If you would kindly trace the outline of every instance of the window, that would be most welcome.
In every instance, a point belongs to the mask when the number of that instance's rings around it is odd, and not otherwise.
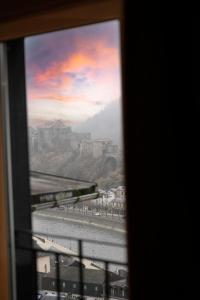
[[[122,296],[124,297],[125,295],[125,291],[122,287],[121,292]]]
[[[111,286],[110,291],[111,297],[114,293],[114,291],[112,287]]]
[[[113,20],[32,36],[25,38],[25,59],[28,124],[29,157],[32,209],[32,222],[33,232],[39,233],[43,238],[56,249],[63,247],[66,252],[70,249],[78,255],[77,243],[72,244],[68,239],[59,240],[58,235],[82,239],[84,254],[96,258],[122,263],[126,263],[126,249],[124,245],[126,241],[126,232],[124,214],[126,200],[123,194],[125,188],[124,169],[122,111],[120,24],[119,20]],[[116,273],[117,263],[111,263],[107,271]],[[104,263],[96,261],[97,267],[105,268]],[[86,202],[90,207],[90,211],[85,211],[84,206]],[[93,241],[98,240],[100,245],[88,241],[84,242],[88,238]],[[111,244],[102,246],[102,242],[108,242]]]
[[[14,227],[18,232],[17,240],[28,248],[32,246],[32,238],[26,234],[32,229],[30,220],[31,214],[28,200],[30,195],[29,184],[28,178],[30,170],[28,169],[29,159],[27,155],[26,100],[24,85],[25,74],[24,68],[24,44],[23,38],[16,41],[12,41],[8,42],[4,50],[4,55],[6,52],[8,59],[8,71],[9,93],[10,100],[9,107],[6,108],[6,113],[10,118],[11,141],[9,136],[6,144],[11,146],[9,156],[13,163],[9,175],[12,180],[13,197],[15,202],[14,209]],[[101,156],[106,157],[105,170],[103,171],[109,182],[109,174],[116,170],[116,159],[110,154],[117,153],[116,145],[111,142],[108,138],[91,140],[86,134],[84,139],[77,145],[77,141],[72,139],[71,146],[85,156],[90,156],[92,152],[95,159]],[[35,287],[34,278],[34,259],[33,254],[22,248],[17,253],[18,270],[17,274],[23,273],[21,278],[28,278],[28,274],[32,274],[33,278],[30,278],[29,286],[24,286],[28,293],[22,292],[20,284],[17,288],[19,298],[23,300],[23,294],[30,294]],[[92,215],[101,205],[101,216],[106,217],[111,216],[116,219],[121,217],[121,211],[119,206],[115,211],[112,204],[109,206],[104,197],[101,198],[100,205],[97,201],[91,208]],[[73,198],[73,191],[63,191],[56,195],[54,194],[43,195],[38,199],[42,202],[43,208],[48,203],[53,200],[61,206],[61,202],[67,198]],[[29,142],[29,150],[42,153],[42,148],[38,141],[48,136],[48,127],[47,130],[37,132],[30,130],[31,134]],[[54,146],[58,145],[56,138],[59,134],[62,136],[66,134],[66,128],[62,128],[62,123],[59,126],[59,131],[54,127],[54,141],[49,141]],[[100,96],[104,91],[103,87],[108,90],[107,82],[110,80],[108,72],[107,81],[103,82],[96,91],[96,95]],[[109,49],[101,49],[102,46],[100,42],[99,46],[105,56],[104,63],[109,56],[111,66],[113,59],[117,58],[109,53]],[[79,74],[77,80],[80,84],[80,89],[84,89],[83,84],[85,79],[83,74]],[[34,173],[32,177],[39,179],[40,184],[48,178],[39,175],[38,169],[36,174]],[[95,74],[89,70],[89,76],[103,79],[103,73]],[[90,185],[86,187],[91,194],[95,194],[96,190],[96,186]],[[90,63],[90,58],[79,55],[78,60],[81,64],[86,58]],[[93,102],[93,108],[96,109],[103,104],[97,99],[95,105]],[[101,187],[108,183],[103,178],[99,178]],[[66,74],[66,82],[70,79],[70,75],[73,79],[74,74]],[[110,23],[114,23],[119,25],[119,21],[109,20]],[[57,286],[56,281],[51,281],[52,287]],[[42,82],[44,79],[43,75],[37,78]],[[65,145],[61,143],[61,148],[65,151]],[[27,76],[27,82],[34,79]],[[76,195],[77,201],[83,195]],[[92,101],[92,93],[87,101]],[[37,203],[38,198],[32,195],[36,202]],[[27,268],[23,268],[24,262],[27,264]],[[92,64],[98,63],[94,58]],[[27,37],[25,41],[29,40],[33,37]],[[75,96],[76,100],[80,97],[78,94]],[[115,93],[118,88],[113,86]],[[41,99],[47,97],[41,94]],[[58,78],[57,83],[63,81]],[[49,157],[49,164],[53,161]],[[36,209],[32,201],[32,208]],[[21,172],[19,177],[18,174],[19,168]],[[52,229],[47,228],[50,234]],[[80,111],[84,115],[86,111]],[[16,81],[16,77],[21,79]],[[74,106],[71,111],[75,111]],[[73,284],[74,289],[77,284]],[[102,24],[98,24],[98,26],[103,26]],[[29,98],[29,89],[27,95]],[[62,102],[62,96],[59,100]],[[20,202],[16,203],[19,198]],[[32,179],[31,181],[31,189],[32,187]],[[90,255],[94,254],[94,249],[92,253]],[[98,290],[97,286],[94,290]],[[56,83],[52,82],[53,86]],[[103,120],[100,125],[103,125]],[[33,162],[30,162],[31,167]],[[44,161],[41,161],[41,166]],[[113,193],[110,198],[112,199]],[[35,49],[40,50],[36,47]]]

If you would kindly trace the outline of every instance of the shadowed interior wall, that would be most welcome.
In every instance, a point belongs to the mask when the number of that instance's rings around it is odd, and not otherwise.
[[[67,28],[80,26],[86,24],[90,23],[94,23],[105,20],[109,20],[123,17],[123,0],[102,0],[98,1],[84,0],[76,0],[72,1],[65,1],[65,5],[60,6],[58,5],[53,9],[47,5],[45,10],[37,10],[33,4],[33,9],[28,9],[26,14],[20,14],[20,10],[19,12],[9,17],[7,20],[0,15],[0,41],[7,40],[40,33]]]
[[[111,20],[117,17],[122,18],[122,6],[123,0],[102,0],[98,1],[88,0],[45,0],[41,1],[35,0],[26,1],[22,0],[14,1],[8,0],[1,3],[0,18],[0,41],[6,41],[34,34],[78,26],[90,23],[94,23],[106,20]],[[4,184],[6,179],[4,175],[3,156],[3,138],[1,123],[0,125],[0,240],[0,299],[5,300],[9,300],[9,255],[7,231],[6,208]],[[0,121],[2,120],[0,115]]]
[[[6,216],[7,216],[6,212],[5,193],[4,185],[3,158],[2,136],[2,132],[1,115],[0,117],[0,299],[2,299],[7,300],[9,295],[8,288],[8,250],[7,229],[7,223]]]

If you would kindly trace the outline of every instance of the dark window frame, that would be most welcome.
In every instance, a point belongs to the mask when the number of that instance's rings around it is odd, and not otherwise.
[[[10,175],[12,176],[12,184],[14,204],[14,219],[15,241],[16,270],[17,284],[17,296],[20,300],[27,299],[32,299],[36,288],[36,262],[34,254],[27,251],[18,249],[18,245],[23,245],[28,248],[32,248],[32,240],[30,235],[19,233],[24,231],[31,232],[30,192],[29,177],[28,141],[27,132],[27,121],[25,77],[24,52],[24,38],[23,37],[16,39],[12,39],[9,41],[4,41],[7,58],[8,82],[9,104],[10,135],[11,153],[11,157],[7,157],[7,159],[11,159],[12,170]],[[124,24],[121,24],[121,33],[122,57],[124,57],[124,46],[123,48],[124,36],[122,33],[124,30]],[[124,77],[125,72],[123,60],[121,60],[122,64],[122,87],[125,80]],[[119,16],[115,18],[106,18],[100,17],[99,22],[107,21],[118,18]],[[122,105],[123,114],[125,117],[125,105],[123,102]],[[90,24],[89,22],[84,21],[83,25]],[[124,123],[124,136],[126,139],[125,132],[125,120]],[[98,20],[94,22],[98,24]],[[126,165],[127,158],[124,164]]]
[[[13,239],[10,241],[11,245],[16,250],[11,254],[15,256],[15,261],[11,261],[15,266],[11,265],[12,271],[11,270],[12,281],[11,288],[15,285],[16,290],[11,292],[13,299],[33,299],[34,291],[36,288],[36,261],[34,253],[29,250],[25,250],[32,248],[32,238],[30,234],[23,234],[24,230],[31,233],[30,191],[29,180],[29,168],[28,147],[26,111],[25,75],[23,38],[4,43],[4,53],[7,60],[7,70],[8,96],[6,106],[3,117],[5,122],[7,117],[9,120],[9,130],[7,127],[6,146],[7,151],[9,147],[9,154],[6,150],[6,160],[9,161],[10,167],[8,171],[8,180],[10,189],[8,193],[8,198],[12,197],[13,203],[12,202],[13,211],[10,210],[10,218],[14,217],[13,226],[10,230],[10,236],[13,235]],[[19,245],[24,245],[24,249],[19,247]],[[12,276],[15,268],[15,278]]]

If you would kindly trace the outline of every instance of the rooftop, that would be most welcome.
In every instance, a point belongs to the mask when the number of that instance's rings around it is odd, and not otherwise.
[[[44,209],[63,205],[70,204],[75,204],[78,202],[96,199],[98,196],[98,191],[96,190],[97,184],[87,181],[74,179],[53,175],[32,171],[30,173],[31,197],[31,209],[33,210]]]
[[[75,190],[84,188],[88,188],[93,187],[95,183],[88,182],[69,178],[62,177],[54,175],[44,174],[39,172],[31,171],[30,173],[31,195],[47,194],[61,192]]]
[[[111,284],[111,286],[115,286],[116,288],[116,286],[121,287],[127,287],[128,285],[127,280],[125,277],[124,279],[116,280],[118,281],[113,281]]]
[[[83,269],[83,283],[103,284],[105,281],[105,271],[103,270],[87,269]],[[80,278],[79,268],[71,266],[63,268],[61,266],[60,271],[60,279],[63,280],[77,282],[79,282]],[[109,272],[109,282],[116,281],[122,278],[120,276],[112,272]],[[56,278],[56,269],[51,272],[45,275],[44,277],[51,278]]]

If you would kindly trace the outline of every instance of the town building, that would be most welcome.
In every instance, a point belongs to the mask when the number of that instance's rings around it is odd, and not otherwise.
[[[45,150],[46,151],[58,150],[61,151],[79,151],[80,145],[83,140],[91,140],[91,133],[83,133],[73,132],[70,126],[66,126],[65,123],[60,120],[55,120],[54,122],[48,123],[42,126],[34,127],[29,127],[29,149],[32,153]]]
[[[79,146],[80,155],[82,156],[93,155],[93,142],[90,140],[85,140],[81,141],[81,142]]]
[[[116,199],[120,199],[125,200],[126,194],[125,186],[118,186],[115,190],[114,192],[115,194]]]
[[[107,138],[93,140],[91,137],[91,133],[85,132],[81,133],[72,131],[71,127],[66,125],[63,121],[59,120],[55,120],[54,122],[44,124],[43,126],[33,127],[29,127],[29,149],[31,153],[36,153],[40,151],[45,151],[49,152],[53,151],[64,152],[62,151],[69,153],[74,151],[82,156],[90,156],[94,158],[98,158],[104,155],[115,155],[119,153],[118,145],[113,144],[112,140]]]
[[[110,283],[109,294],[109,298],[112,299],[128,299],[128,288],[127,279],[125,278],[118,280]]]
[[[84,296],[99,298],[105,297],[105,271],[103,270],[88,269],[82,268],[83,278],[83,288]],[[60,268],[60,291],[66,293],[71,293],[75,295],[80,295],[80,269],[76,267],[71,266],[66,268]],[[44,275],[42,279],[42,289],[46,290],[57,291],[56,270],[51,272]],[[121,277],[117,274],[109,271],[108,276],[108,282],[110,287],[112,282],[116,284],[111,287],[116,290],[117,282],[120,280],[127,280]],[[124,299],[126,294],[124,290],[124,292],[120,294],[124,295]],[[119,292],[115,292],[116,295]]]

